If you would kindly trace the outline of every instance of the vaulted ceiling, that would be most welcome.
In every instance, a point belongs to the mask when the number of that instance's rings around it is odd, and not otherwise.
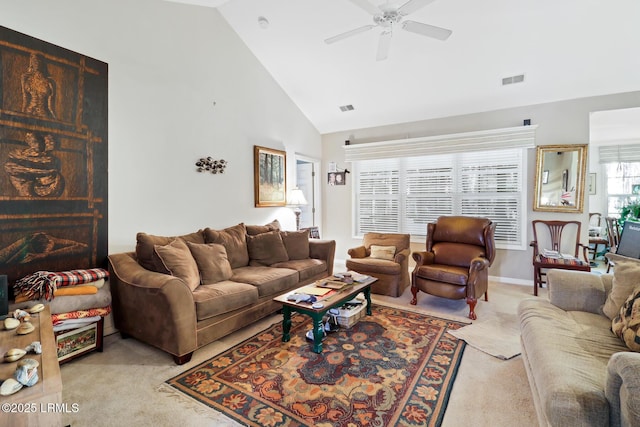
[[[374,23],[362,0],[171,0],[177,2],[217,8],[226,20],[257,58],[319,131],[324,133],[485,111],[591,96],[640,90],[640,2],[636,0],[603,1],[599,0],[436,0],[429,3],[403,18],[452,30],[452,35],[443,41],[402,29],[402,23],[394,24],[387,60],[376,60],[380,35],[385,28],[375,27],[332,44],[324,43],[327,38]],[[407,1],[367,0],[375,7],[397,8]],[[503,85],[503,78],[524,75],[524,82]],[[353,105],[353,110],[342,113],[340,106]]]

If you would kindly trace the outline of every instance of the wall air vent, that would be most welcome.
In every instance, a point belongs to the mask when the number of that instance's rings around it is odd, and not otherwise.
[[[354,109],[353,105],[349,104],[348,105],[344,105],[339,107],[342,112],[346,112],[354,110]]]
[[[518,83],[522,83],[524,80],[524,74],[520,74],[522,75],[517,75],[503,78],[502,81],[502,85],[506,85]]]

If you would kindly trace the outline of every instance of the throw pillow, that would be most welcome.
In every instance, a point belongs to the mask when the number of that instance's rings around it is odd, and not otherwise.
[[[612,320],[612,331],[619,337],[620,337],[630,350],[640,352],[640,288],[636,288],[629,296],[620,309],[619,314]]]
[[[612,320],[619,312],[620,308],[627,298],[640,283],[640,260],[610,253],[605,256],[615,264],[612,285],[612,289],[607,298],[603,306],[603,313]]]
[[[280,235],[284,244],[289,260],[294,260],[307,259],[310,257],[309,236],[309,230],[303,231],[281,231]]]
[[[226,250],[223,245],[213,243],[207,244],[198,244],[187,242],[187,245],[198,267],[200,274],[201,284],[213,284],[224,280],[228,280],[233,274],[231,266],[228,260]]]
[[[371,253],[370,256],[372,258],[388,260],[394,260],[396,248],[395,246],[387,246],[371,245],[370,248]]]
[[[267,232],[274,231],[280,231],[281,227],[279,221],[276,219],[271,222],[263,226],[259,225],[246,225],[246,230],[248,235],[255,235]]]
[[[166,246],[155,245],[154,249],[156,253],[163,265],[170,274],[183,280],[192,291],[195,290],[200,283],[200,276],[197,265],[186,243],[180,239],[176,239]]]
[[[238,225],[221,230],[213,230],[207,227],[204,231],[205,243],[213,243],[222,244],[226,250],[228,258],[232,268],[247,266],[249,262],[249,258],[246,239],[246,228],[244,224],[240,223]]]
[[[247,240],[248,250],[251,261],[263,265],[270,265],[279,262],[289,261],[286,249],[279,232],[273,231],[253,236],[247,236]]]
[[[158,261],[155,255],[154,245],[159,245],[164,246],[179,238],[185,241],[190,241],[196,243],[204,243],[204,239],[202,230],[185,235],[172,237],[151,235],[146,233],[141,232],[137,233],[136,240],[136,257],[139,264],[148,270],[165,273],[162,267],[157,264]]]

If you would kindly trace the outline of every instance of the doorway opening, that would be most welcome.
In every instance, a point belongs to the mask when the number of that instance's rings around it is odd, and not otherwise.
[[[321,224],[320,211],[320,184],[319,182],[320,160],[304,156],[296,153],[296,186],[301,189],[307,201],[307,205],[300,206],[301,211],[300,220],[300,228],[317,227]]]

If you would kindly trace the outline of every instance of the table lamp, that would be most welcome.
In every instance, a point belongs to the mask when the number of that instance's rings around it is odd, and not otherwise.
[[[293,210],[296,216],[296,230],[300,230],[300,218],[301,210],[299,206],[303,205],[307,205],[308,203],[306,199],[302,190],[295,186],[290,192],[288,199],[288,205],[294,207]]]

